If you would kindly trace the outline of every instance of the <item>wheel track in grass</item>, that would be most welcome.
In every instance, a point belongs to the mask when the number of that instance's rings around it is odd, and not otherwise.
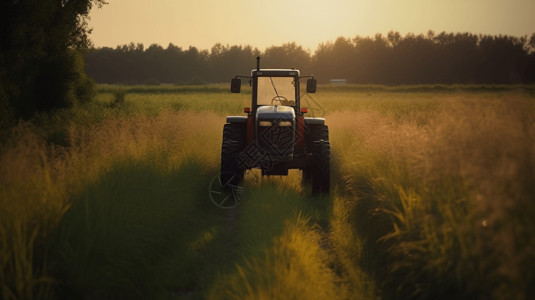
[[[376,297],[373,284],[359,268],[358,263],[359,253],[352,253],[351,245],[357,237],[347,221],[350,216],[345,209],[350,201],[340,191],[339,180],[333,180],[332,196],[316,197],[310,195],[310,187],[300,187],[300,172],[294,173],[287,177],[260,177],[254,172],[247,172],[245,183],[247,193],[244,200],[237,208],[217,212],[222,220],[218,222],[220,238],[224,236],[232,242],[225,244],[217,244],[226,239],[217,239],[201,253],[198,259],[202,260],[214,253],[208,249],[219,248],[221,253],[227,252],[231,261],[218,262],[210,265],[203,265],[207,268],[200,271],[213,280],[205,289],[184,290],[183,295],[215,299],[226,298],[220,295],[249,296],[257,296],[276,291],[267,289],[264,281],[270,281],[273,286],[278,286],[290,296],[292,292],[287,290],[280,277],[286,271],[289,278],[295,273],[300,273],[303,279],[317,277],[329,282],[331,291],[326,292],[329,296],[336,295],[336,299],[372,298]],[[300,242],[304,243],[302,236],[307,236],[315,242],[307,246],[311,253],[304,252],[296,256],[295,253],[303,250],[295,247]],[[275,257],[285,261],[296,270],[280,269],[277,264],[266,264]],[[299,268],[309,253],[312,258],[306,262],[310,265]],[[313,269],[323,270],[322,274],[314,274]],[[248,279],[240,284],[238,278],[244,279],[246,273]],[[259,271],[254,266],[263,266],[267,267]],[[351,236],[344,236],[344,232],[351,232]],[[301,287],[296,283],[295,292]],[[339,175],[334,172],[334,178],[338,179]],[[312,286],[318,283],[308,282]],[[335,201],[337,208],[334,212]]]

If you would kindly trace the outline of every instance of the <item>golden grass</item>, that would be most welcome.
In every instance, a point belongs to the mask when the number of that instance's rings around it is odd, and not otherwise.
[[[526,298],[532,290],[535,232],[534,214],[535,124],[533,96],[516,92],[496,93],[412,93],[328,90],[313,96],[325,111],[331,135],[333,174],[333,195],[329,198],[309,197],[298,172],[291,171],[288,177],[261,177],[258,171],[247,172],[245,202],[239,207],[232,234],[214,226],[220,221],[205,220],[206,226],[178,240],[191,258],[206,252],[232,261],[203,265],[204,281],[178,273],[166,265],[165,274],[174,274],[184,282],[169,284],[189,292],[191,281],[206,285],[194,295],[204,294],[212,298],[283,298],[348,299],[376,297],[376,285],[386,297],[416,297],[431,298],[447,295],[470,297]],[[9,299],[54,296],[51,288],[66,278],[53,278],[43,246],[79,196],[103,203],[117,195],[123,203],[135,203],[120,196],[128,194],[142,207],[147,204],[127,191],[129,180],[139,185],[144,181],[151,183],[144,189],[168,188],[171,182],[161,185],[130,172],[153,170],[163,174],[171,174],[191,162],[200,163],[209,178],[218,172],[222,125],[226,114],[239,115],[249,95],[232,96],[212,91],[205,93],[126,94],[126,102],[114,108],[111,94],[103,93],[88,109],[78,108],[35,120],[42,128],[26,123],[19,124],[0,147],[0,284],[3,299]],[[120,165],[125,169],[112,176],[133,176],[117,182],[123,189],[101,182]],[[123,217],[131,214],[151,223],[149,212],[129,208]],[[180,257],[167,257],[161,265],[168,261],[179,270],[189,270]],[[180,199],[210,203],[202,195],[175,195]],[[218,247],[236,247],[237,257],[218,253]],[[135,289],[134,283],[143,281],[119,278],[115,281]],[[214,213],[197,213],[189,218],[224,217]],[[64,137],[59,144],[50,143],[51,137],[58,132]],[[229,245],[220,240],[236,235]],[[128,168],[135,165],[152,166],[148,168]]]
[[[363,250],[362,241],[358,234],[354,225],[355,222],[354,217],[355,203],[351,197],[333,196],[333,205],[329,219],[329,240],[334,262],[334,269],[339,273],[339,277],[347,291],[346,292],[345,298],[350,299],[373,299],[377,298],[377,291],[375,285],[368,275],[360,268],[360,260],[363,259],[361,254]]]
[[[528,232],[535,230],[527,212],[534,212],[533,197],[533,175],[535,148],[535,123],[533,99],[521,95],[513,94],[504,96],[495,95],[489,99],[478,97],[451,96],[441,101],[441,108],[425,122],[416,122],[417,118],[397,118],[393,115],[382,114],[376,110],[343,111],[329,115],[335,155],[340,162],[340,171],[345,182],[345,189],[361,198],[376,199],[367,216],[373,215],[374,209],[385,212],[393,218],[392,229],[385,230],[379,240],[388,250],[381,260],[391,262],[390,275],[403,274],[401,279],[393,277],[379,279],[395,281],[387,289],[397,286],[397,291],[390,290],[394,295],[408,297],[432,297],[446,292],[448,287],[467,296],[486,290],[488,296],[503,297],[506,290],[518,297],[524,297],[529,290],[530,279],[523,278],[525,266],[535,255],[528,245],[535,242]]]
[[[215,287],[211,292],[209,299],[341,299],[347,297],[347,291],[339,282],[328,265],[329,257],[321,246],[324,242],[320,234],[311,227],[307,218],[299,214],[294,219],[290,220],[285,224],[283,233],[274,239],[271,246],[265,247],[261,253],[248,257],[241,263],[237,265],[235,272],[220,279],[220,282],[216,282]]]
[[[71,199],[80,193],[83,188],[92,183],[108,171],[113,164],[120,162],[148,161],[164,173],[179,169],[182,163],[194,160],[204,163],[207,168],[211,168],[218,163],[218,150],[221,137],[218,128],[224,119],[212,113],[174,112],[167,112],[154,117],[140,115],[134,118],[109,119],[98,125],[85,127],[69,127],[68,132],[68,148],[48,145],[31,125],[22,124],[13,130],[12,138],[3,145],[4,150],[0,156],[0,208],[0,275],[0,283],[3,299],[20,298],[31,298],[47,291],[52,279],[48,277],[46,262],[40,266],[34,266],[34,254],[36,242],[43,239],[55,228],[71,204]]]

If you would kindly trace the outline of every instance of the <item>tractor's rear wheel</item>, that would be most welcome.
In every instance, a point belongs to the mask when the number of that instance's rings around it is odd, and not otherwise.
[[[310,168],[306,168],[302,170],[302,183],[305,185],[311,184],[312,182],[312,169]]]
[[[246,134],[245,132],[245,128],[244,124],[239,124],[234,123],[230,124],[226,124],[224,125],[223,134],[223,142],[226,141],[233,141],[238,142],[241,147],[243,147],[245,143]]]
[[[309,125],[306,130],[306,138],[305,136],[307,151],[312,152],[314,147],[313,143],[316,141],[324,140],[325,141],[329,141],[329,133],[328,126],[326,125]]]
[[[330,145],[329,141],[321,140],[313,142],[313,149],[312,176],[312,192],[315,194],[330,194]]]
[[[221,169],[220,178],[223,188],[229,187],[230,188],[237,186],[243,179],[245,174],[244,168],[239,164],[238,157],[244,146],[245,137],[244,134],[244,126],[241,124],[224,124],[223,137],[221,156]]]
[[[223,188],[233,188],[237,186],[243,179],[245,174],[245,170],[240,166],[238,160],[238,156],[241,150],[238,143],[234,141],[224,141],[222,145],[221,160],[221,171],[220,176],[221,184]]]
[[[321,194],[323,193],[328,194],[330,191],[330,155],[329,132],[327,125],[308,125],[305,134],[305,140],[307,151],[312,154],[312,160],[309,166],[303,169],[303,183],[307,184],[312,183],[312,192],[315,194]]]

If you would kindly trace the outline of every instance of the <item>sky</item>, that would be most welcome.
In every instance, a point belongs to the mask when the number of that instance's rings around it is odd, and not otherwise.
[[[192,46],[208,51],[216,43],[227,45],[249,45],[264,51],[267,47],[293,42],[313,52],[320,43],[333,42],[339,37],[373,36],[377,33],[385,34],[392,30],[404,35],[408,33],[424,34],[431,30],[438,32],[466,32],[481,34],[523,36],[535,33],[535,0],[321,0],[180,0],[108,0],[108,4],[100,8],[93,8],[90,14],[89,26],[93,31],[90,37],[95,47],[112,47],[132,43],[142,43],[147,47],[152,44],[159,44],[165,48],[170,43],[185,48]]]

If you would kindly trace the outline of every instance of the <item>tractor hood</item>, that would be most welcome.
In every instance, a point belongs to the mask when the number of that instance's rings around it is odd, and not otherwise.
[[[295,112],[293,108],[288,106],[261,106],[257,108],[256,117],[257,120],[272,120],[276,119],[281,120],[294,120],[295,116]]]

